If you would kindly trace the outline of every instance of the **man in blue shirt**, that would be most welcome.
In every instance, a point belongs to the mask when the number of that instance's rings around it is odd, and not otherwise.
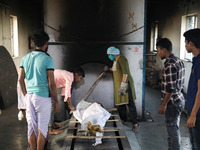
[[[51,111],[51,102],[50,93],[55,101],[55,112],[58,112],[59,106],[57,96],[56,87],[54,79],[54,62],[52,58],[45,52],[47,52],[49,36],[43,31],[34,34],[32,40],[36,46],[36,50],[24,56],[21,61],[19,75],[19,82],[22,92],[25,97],[26,105],[26,116],[28,124],[28,139],[30,146],[31,150],[43,150],[46,140],[48,129],[48,124],[50,119]],[[25,87],[24,80],[26,77],[27,83]]]
[[[192,149],[195,150],[200,150],[200,104],[200,29],[196,28],[198,29],[193,29],[186,31],[183,35],[185,38],[185,46],[188,53],[192,53],[194,55],[192,63],[192,68],[188,86],[187,97],[186,105],[188,110],[188,113],[189,117],[187,121],[187,126],[189,127],[191,144],[192,144]]]
[[[163,69],[163,76],[161,89],[162,97],[161,95],[162,102],[158,112],[160,113],[158,114],[165,114],[166,125],[168,134],[168,144],[169,150],[179,150],[180,148],[180,131],[179,127],[180,121],[180,116],[185,104],[184,97],[181,91],[183,89],[185,74],[185,68],[183,62],[177,57],[172,53],[172,44],[170,40],[166,38],[163,38],[158,40],[156,44],[158,52],[159,57],[162,59],[166,59]]]

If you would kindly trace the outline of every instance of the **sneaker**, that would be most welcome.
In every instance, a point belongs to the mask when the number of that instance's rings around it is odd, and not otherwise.
[[[140,125],[139,124],[135,124],[132,129],[134,132],[138,132],[139,131]]]

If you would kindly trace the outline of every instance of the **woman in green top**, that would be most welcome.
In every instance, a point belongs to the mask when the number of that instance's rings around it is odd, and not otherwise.
[[[120,117],[122,120],[123,122],[126,117],[126,105],[128,106],[130,114],[133,124],[133,131],[138,131],[139,127],[139,125],[137,122],[137,112],[136,107],[134,102],[136,98],[135,90],[134,86],[134,82],[129,69],[129,65],[127,60],[124,56],[120,55],[120,51],[119,49],[112,46],[107,49],[108,58],[112,61],[113,61],[113,65],[111,69],[109,70],[113,72],[114,86],[114,93],[115,105],[118,106],[118,109]]]

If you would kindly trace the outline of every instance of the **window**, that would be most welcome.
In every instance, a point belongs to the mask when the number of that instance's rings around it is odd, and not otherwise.
[[[151,51],[154,52],[152,51],[156,50],[156,44],[158,37],[158,21],[156,21],[156,22],[152,24],[151,33]]]
[[[182,16],[181,31],[181,36],[180,49],[181,47],[180,52],[180,58],[183,59],[190,61],[192,61],[192,57],[193,57],[192,53],[187,53],[186,49],[185,48],[185,39],[183,35],[185,31],[192,29],[197,27],[197,16],[196,14],[192,14],[190,15]]]
[[[11,33],[11,56],[13,57],[17,57],[19,56],[18,45],[18,29],[17,16],[15,16],[11,15],[10,18]]]

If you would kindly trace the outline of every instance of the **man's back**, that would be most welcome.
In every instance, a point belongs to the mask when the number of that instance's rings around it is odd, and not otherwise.
[[[56,69],[54,72],[54,76],[55,82],[57,88],[62,88],[61,93],[62,96],[66,96],[65,97],[64,101],[66,101],[68,97],[71,97],[71,90],[72,82],[74,81],[74,77],[73,73],[65,70]]]
[[[55,69],[54,74],[55,81],[56,85],[57,88],[61,88],[66,87],[66,83],[68,83],[71,88],[71,85],[74,79],[74,77],[73,73],[65,70]]]
[[[23,57],[21,65],[24,69],[26,75],[27,83],[27,93],[31,94],[35,94],[39,96],[48,97],[49,97],[48,79],[47,76],[47,70],[53,70],[54,68],[54,63],[52,59],[48,54],[43,51],[39,50],[36,50],[32,52]]]

